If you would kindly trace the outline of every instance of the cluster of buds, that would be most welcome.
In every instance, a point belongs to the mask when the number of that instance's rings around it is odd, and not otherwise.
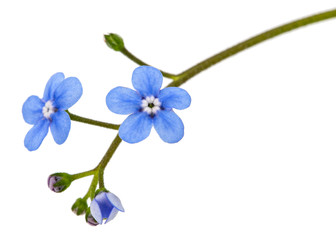
[[[119,211],[124,212],[124,209],[119,198],[115,195],[104,188],[101,188],[96,191],[89,207],[88,206],[86,198],[78,198],[72,206],[71,209],[77,216],[85,214],[85,219],[88,224],[92,226],[95,226],[99,224],[102,224],[105,219],[105,224],[113,219],[114,219]],[[52,191],[57,193],[62,192],[68,188],[73,180],[72,176],[66,173],[56,173],[48,176],[48,186]]]

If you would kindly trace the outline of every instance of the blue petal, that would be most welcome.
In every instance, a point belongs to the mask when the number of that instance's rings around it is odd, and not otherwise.
[[[140,66],[134,70],[132,77],[132,83],[135,89],[144,97],[148,96],[152,96],[157,97],[159,93],[159,91],[162,85],[163,77],[161,72],[157,69],[153,67],[149,66]]]
[[[162,89],[159,94],[158,98],[164,108],[173,108],[182,110],[190,106],[191,102],[191,98],[187,91],[183,89],[176,87],[167,87],[169,88]]]
[[[109,191],[106,195],[108,199],[112,204],[114,207],[120,211],[124,212],[125,211],[123,207],[119,198],[114,194],[110,192]]]
[[[104,192],[101,192],[94,198],[97,202],[99,206],[100,212],[103,219],[108,218],[111,212],[114,207],[113,206],[109,200],[106,195],[108,193]]]
[[[105,224],[114,219],[119,211],[115,208],[113,208],[109,216],[105,222]]]
[[[27,134],[24,140],[24,144],[26,148],[30,151],[34,151],[34,150],[38,149],[48,132],[48,128],[50,123],[48,119],[44,118],[43,118],[32,127]]]
[[[91,214],[96,221],[100,224],[102,224],[103,219],[102,214],[97,201],[95,199],[91,202],[90,206],[90,210]]]
[[[42,108],[43,108],[45,104],[44,103],[39,97],[35,96],[30,96],[24,103],[22,109],[22,111],[23,117],[26,123],[31,124],[35,124],[40,120],[43,118]]]
[[[58,73],[53,74],[47,83],[44,91],[43,100],[46,102],[53,99],[54,93],[57,88],[61,83],[64,79],[64,74],[60,72]]]
[[[68,137],[71,125],[71,121],[69,116],[66,112],[61,110],[51,115],[51,119],[52,119],[50,126],[51,132],[55,142],[58,144],[63,144],[67,138]]]
[[[116,87],[109,92],[106,97],[106,102],[107,106],[113,113],[120,114],[130,114],[135,112],[141,108],[141,96],[135,91],[131,89],[123,87]]]
[[[59,85],[54,94],[55,104],[57,108],[62,110],[66,110],[75,104],[80,98],[83,92],[81,83],[80,82],[77,78],[73,77],[68,77],[70,78],[67,78]]]
[[[179,141],[183,138],[184,134],[184,126],[182,120],[171,110],[168,111],[164,110],[162,111],[158,111],[155,117],[154,118],[154,127],[157,132],[162,140],[168,143],[175,143]]]
[[[121,125],[119,129],[119,135],[121,139],[129,143],[136,143],[141,141],[148,137],[150,133],[152,125],[152,120],[150,116],[145,112],[137,112],[127,117],[125,120]]]

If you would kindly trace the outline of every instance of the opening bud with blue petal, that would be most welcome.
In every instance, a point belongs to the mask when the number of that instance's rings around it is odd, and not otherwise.
[[[90,205],[90,210],[91,214],[96,221],[97,223],[102,224],[104,219],[106,219],[105,224],[115,218],[117,214],[119,211],[124,212],[124,209],[119,198],[117,196],[110,192],[100,191],[95,197],[92,201]]]

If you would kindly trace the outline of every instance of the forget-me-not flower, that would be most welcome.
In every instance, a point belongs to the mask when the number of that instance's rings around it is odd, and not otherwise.
[[[27,134],[24,140],[24,144],[27,149],[31,151],[38,149],[48,132],[49,127],[56,143],[60,144],[64,143],[68,136],[71,125],[71,121],[69,116],[65,111],[78,101],[82,94],[82,86],[79,80],[75,77],[71,77],[64,79],[64,73],[55,73],[49,80],[46,85],[42,99],[33,95],[28,98],[23,105],[22,112],[24,120],[29,124],[34,125]]]
[[[185,90],[177,87],[170,87],[160,90],[162,85],[163,77],[159,70],[150,66],[140,66],[134,70],[132,77],[132,83],[136,91],[123,87],[116,87],[109,92],[106,98],[107,107],[113,112],[119,114],[130,114],[121,125],[119,129],[119,135],[121,139],[129,143],[136,143],[141,141],[148,137],[153,125],[162,140],[169,143],[175,143],[181,140],[184,135],[184,126],[182,120],[174,113],[173,108],[181,110],[190,106],[191,98]]]
[[[92,217],[98,222],[96,223],[102,224],[103,220],[106,219],[105,224],[115,218],[115,217],[119,211],[124,212],[124,209],[119,198],[117,196],[110,192],[105,192],[103,191],[96,195],[96,196],[92,201],[90,205],[90,209]]]

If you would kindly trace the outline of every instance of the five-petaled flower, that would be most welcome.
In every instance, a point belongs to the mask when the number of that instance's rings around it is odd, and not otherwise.
[[[96,195],[96,196],[92,201],[90,205],[90,210],[93,217],[97,222],[97,223],[102,224],[103,220],[106,219],[105,224],[115,218],[115,217],[119,211],[124,212],[124,209],[119,198],[117,196],[110,192],[105,192],[103,191]]]
[[[64,73],[55,73],[49,80],[46,85],[42,99],[36,96],[30,96],[23,105],[22,112],[24,120],[29,124],[34,125],[29,131],[25,137],[24,144],[27,149],[31,151],[38,149],[48,132],[49,126],[53,137],[56,143],[60,144],[64,143],[68,136],[71,125],[71,121],[69,116],[65,111],[78,101],[82,94],[82,86],[79,80],[75,77],[71,77],[64,79]]]
[[[129,143],[136,143],[141,141],[148,137],[153,125],[162,140],[169,143],[175,143],[181,140],[184,135],[184,126],[182,121],[174,112],[172,108],[181,110],[190,107],[191,99],[188,93],[183,89],[176,87],[170,87],[160,90],[162,85],[163,77],[159,70],[150,66],[140,66],[133,71],[132,80],[133,87],[138,91],[123,87],[116,87],[109,92],[106,98],[107,107],[113,112],[119,114],[130,114],[121,125],[119,129],[119,135],[121,139]]]

